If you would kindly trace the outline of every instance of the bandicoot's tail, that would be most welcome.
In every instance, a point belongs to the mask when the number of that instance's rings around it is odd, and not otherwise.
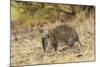
[[[81,46],[85,47],[87,46],[83,45],[79,40],[78,42]]]

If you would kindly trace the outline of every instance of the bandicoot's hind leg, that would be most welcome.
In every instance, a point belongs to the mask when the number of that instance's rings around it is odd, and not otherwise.
[[[65,41],[67,45],[71,48],[74,46],[74,42],[76,42],[72,39],[74,38],[69,38],[69,39]]]
[[[58,42],[56,40],[52,42],[52,45],[55,51],[57,51],[58,47]]]

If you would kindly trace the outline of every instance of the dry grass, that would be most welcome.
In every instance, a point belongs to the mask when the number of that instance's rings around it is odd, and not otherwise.
[[[61,49],[65,46],[59,46],[59,48],[57,52],[53,51],[52,48],[48,48],[48,52],[46,53],[44,53],[42,48],[41,43],[40,34],[38,32],[34,31],[33,33],[32,32],[22,33],[24,32],[20,33],[21,34],[16,36],[20,38],[17,41],[13,40],[14,36],[12,34],[11,36],[12,40],[11,41],[11,65],[27,65],[42,64],[60,63],[73,62],[88,61],[94,61],[95,59],[95,53],[94,51],[95,47],[94,49],[95,44],[95,40],[94,38],[95,36],[94,27],[95,29],[94,24],[94,20],[93,16],[92,18],[84,20],[83,22],[79,22],[79,19],[78,18],[72,22],[68,23],[66,24],[68,24],[75,28],[79,35],[80,39],[80,40],[83,44],[87,46],[88,47],[84,47],[78,46],[76,43],[76,46],[71,49]],[[54,27],[53,26],[53,24],[52,25],[48,27],[46,24],[47,27],[44,28]],[[54,25],[58,25],[56,24],[54,24]],[[31,35],[29,34],[33,34],[33,35]]]

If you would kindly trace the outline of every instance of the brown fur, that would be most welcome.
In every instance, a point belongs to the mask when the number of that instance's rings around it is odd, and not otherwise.
[[[51,44],[55,50],[56,51],[57,51],[58,43],[58,42],[62,41],[66,43],[69,47],[73,47],[75,42],[77,42],[81,45],[84,46],[80,43],[79,38],[77,32],[71,27],[67,25],[62,25],[58,26],[53,29],[49,31],[48,35],[47,35],[43,38],[42,39],[42,45],[45,52],[46,50],[47,43],[45,42],[49,41],[46,39],[50,38]]]

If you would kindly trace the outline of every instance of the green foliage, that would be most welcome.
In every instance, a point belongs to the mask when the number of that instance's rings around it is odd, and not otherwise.
[[[43,3],[35,2],[31,2],[23,1],[25,2],[17,1],[12,0],[11,3],[11,19],[13,20],[17,20],[24,23],[27,22],[28,22],[28,23],[33,21],[37,21],[37,22],[46,20],[49,21],[53,20],[54,21],[60,17],[59,21],[60,20],[67,20],[65,19],[61,19],[67,17],[72,18],[69,16],[74,16],[81,13],[85,12],[85,14],[89,14],[90,11],[91,13],[91,9],[92,11],[94,7],[90,6],[84,6],[76,5],[72,5],[58,4]]]

